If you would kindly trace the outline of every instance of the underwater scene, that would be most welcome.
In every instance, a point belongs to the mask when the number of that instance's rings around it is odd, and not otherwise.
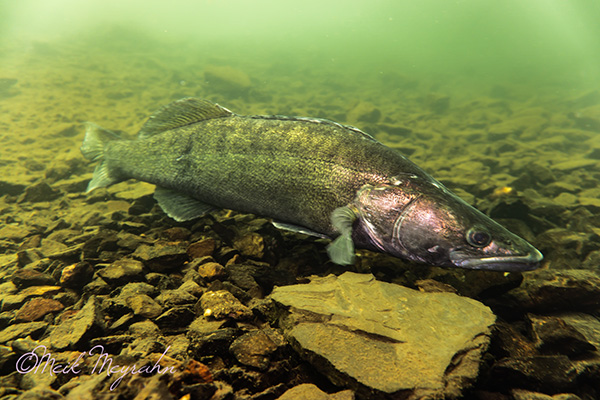
[[[140,1],[0,0],[0,399],[354,400],[359,399],[600,400],[600,3],[594,0],[507,0],[499,3],[473,0],[335,0],[294,2],[266,0]]]

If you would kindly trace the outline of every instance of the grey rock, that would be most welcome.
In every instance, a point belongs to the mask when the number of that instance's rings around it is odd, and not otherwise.
[[[402,392],[407,398],[438,397],[458,397],[477,377],[481,354],[487,349],[491,327],[496,319],[488,307],[474,300],[447,293],[424,293],[400,286],[376,281],[372,275],[347,272],[338,277],[315,278],[310,284],[279,287],[274,290],[271,296],[273,300],[289,309],[289,314],[281,323],[295,348],[335,384],[352,387],[365,396],[398,395]]]
[[[100,306],[95,296],[91,296],[75,316],[55,326],[53,330],[45,341],[49,342],[53,349],[61,350],[69,348],[72,348],[86,337],[102,334],[104,330],[104,319],[100,310]]]
[[[350,390],[346,390],[331,394],[329,394],[319,389],[315,384],[301,384],[286,391],[284,394],[277,398],[277,400],[354,400],[354,393]]]
[[[40,321],[32,322],[16,324],[10,326],[1,331],[0,332],[0,343],[5,343],[15,339],[30,336],[34,336],[39,334],[43,332],[47,327],[48,323]]]
[[[240,320],[252,318],[252,311],[229,292],[225,290],[219,290],[217,291],[209,291],[203,294],[200,300],[200,304],[203,310],[205,316],[210,316],[217,319],[230,318]]]

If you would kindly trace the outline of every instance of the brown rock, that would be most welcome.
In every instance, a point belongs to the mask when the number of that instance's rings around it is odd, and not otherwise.
[[[31,230],[27,228],[16,225],[6,224],[0,228],[0,239],[7,239],[12,240],[16,242],[20,242],[26,237],[31,234]]]
[[[133,254],[134,257],[142,260],[149,269],[155,272],[162,272],[180,267],[184,262],[188,260],[188,256],[184,249],[180,247],[162,243],[158,243],[153,246],[143,244],[139,246]]]
[[[41,319],[46,315],[52,312],[60,311],[65,308],[61,303],[53,299],[39,298],[34,298],[25,303],[17,312],[15,318],[15,322],[29,322]]]
[[[286,391],[284,394],[277,398],[277,400],[354,400],[355,398],[354,393],[350,390],[346,390],[335,393],[329,394],[319,389],[316,385],[306,383],[294,387]]]
[[[75,289],[81,288],[87,284],[93,277],[94,271],[92,267],[89,263],[85,262],[80,262],[78,263],[69,265],[64,268],[61,273],[60,281],[60,285],[64,287]]]
[[[219,278],[226,276],[226,272],[225,268],[221,265],[215,262],[207,262],[209,263],[201,264],[198,268],[198,272],[200,276],[206,279],[211,280]]]
[[[211,316],[217,319],[229,318],[238,319],[249,319],[253,314],[251,310],[240,302],[240,301],[229,292],[224,290],[219,290],[217,291],[210,291],[203,294],[200,300],[200,304],[203,310],[205,316]]]
[[[16,286],[20,288],[33,286],[52,285],[55,283],[53,278],[49,275],[35,270],[26,268],[22,268],[17,271],[12,275],[11,280]]]
[[[155,301],[147,295],[139,294],[128,297],[126,301],[128,306],[130,307],[135,314],[145,318],[154,318],[158,316],[162,313],[163,308]]]
[[[531,323],[531,330],[536,341],[536,347],[542,352],[548,354],[563,354],[569,356],[576,356],[587,352],[591,352],[596,350],[595,346],[587,341],[584,335],[568,324],[562,318],[555,316],[540,316],[529,314],[528,317]]]
[[[193,243],[188,247],[187,252],[191,259],[195,259],[200,258],[206,256],[210,256],[214,252],[216,245],[215,240],[211,238],[207,238],[200,240]]]
[[[235,249],[239,251],[242,255],[253,258],[261,259],[265,253],[265,245],[264,238],[260,235],[253,232],[248,234],[234,240],[233,245]]]
[[[188,229],[181,227],[174,227],[167,229],[164,231],[164,235],[171,241],[182,241],[186,240],[190,237],[191,233]]]
[[[54,189],[47,183],[43,181],[32,185],[26,188],[23,194],[19,197],[18,202],[36,202],[51,201],[57,198],[61,195],[60,191]]]
[[[264,330],[259,330],[251,331],[234,340],[230,347],[230,351],[240,363],[263,370],[267,369],[270,363],[269,355],[271,354],[281,346],[285,344],[283,336],[273,329],[268,329]]]

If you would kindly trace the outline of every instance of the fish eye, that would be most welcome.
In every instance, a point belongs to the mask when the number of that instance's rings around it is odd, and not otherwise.
[[[478,227],[473,227],[467,232],[466,239],[469,244],[475,247],[484,247],[488,245],[491,241],[491,235],[487,232]]]

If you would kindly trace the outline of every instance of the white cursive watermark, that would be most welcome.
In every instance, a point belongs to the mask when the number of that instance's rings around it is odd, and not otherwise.
[[[86,352],[82,352],[75,361],[64,364],[57,363],[55,358],[51,354],[44,345],[39,345],[32,350],[22,355],[16,362],[16,371],[22,374],[35,373],[49,373],[50,375],[67,374],[71,373],[76,375],[81,373],[80,365],[86,356],[99,356],[89,374],[101,374],[105,373],[109,378],[112,375],[117,375],[117,379],[109,386],[111,391],[116,388],[127,374],[152,374],[156,373],[161,374],[169,373],[173,374],[177,372],[174,366],[161,368],[160,362],[170,348],[170,346],[166,348],[154,365],[144,365],[138,368],[135,364],[131,365],[123,365],[113,364],[113,358],[106,353],[102,345],[96,345]],[[41,356],[36,353],[36,351],[40,352],[44,350]]]

